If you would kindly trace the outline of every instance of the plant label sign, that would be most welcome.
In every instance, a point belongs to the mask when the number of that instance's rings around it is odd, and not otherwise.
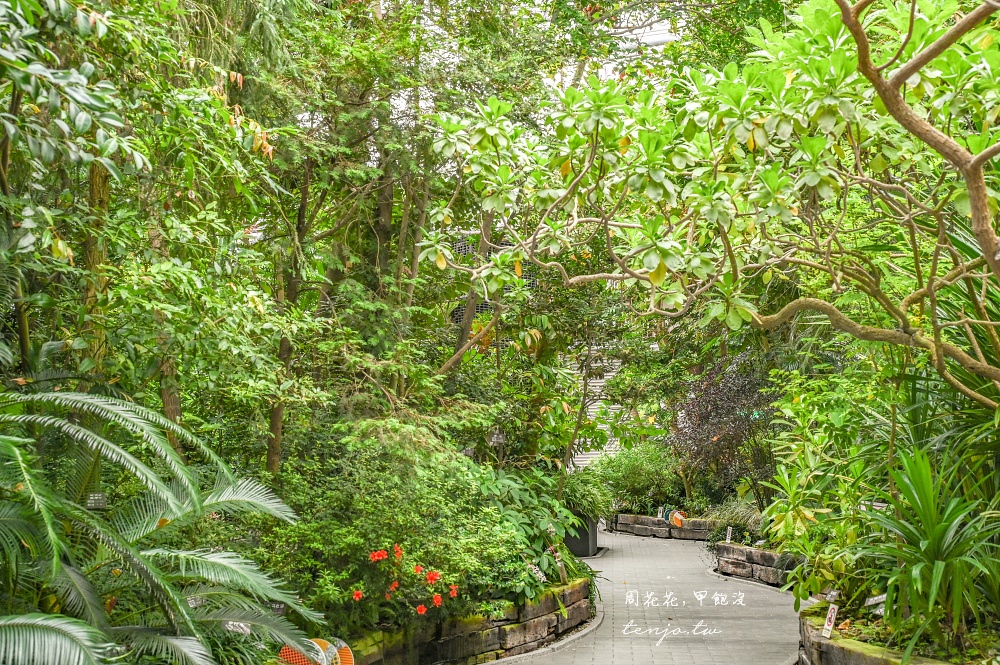
[[[839,590],[832,590],[826,594],[825,598],[828,602],[832,602],[836,601],[840,594]]]
[[[726,544],[731,543],[732,533],[732,526],[728,526],[727,529]]]
[[[887,594],[881,594],[876,596],[868,598],[865,603],[865,607],[880,604],[885,602],[887,598]]]
[[[822,634],[823,638],[830,638],[836,619],[838,608],[836,604],[831,604],[829,608]]]

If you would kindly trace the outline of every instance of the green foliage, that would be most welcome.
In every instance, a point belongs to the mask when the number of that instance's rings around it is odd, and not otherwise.
[[[608,516],[612,513],[614,506],[614,498],[610,488],[606,485],[602,476],[592,468],[588,467],[567,474],[564,482],[562,499],[567,508],[577,514],[595,519]]]
[[[656,443],[642,443],[597,460],[593,466],[594,473],[609,487],[613,495],[615,511],[655,515],[656,507],[662,505],[670,507],[680,504],[683,491],[676,473],[677,464],[669,449]]]

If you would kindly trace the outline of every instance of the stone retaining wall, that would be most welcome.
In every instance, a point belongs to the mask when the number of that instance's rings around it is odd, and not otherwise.
[[[394,632],[377,631],[357,640],[350,641],[357,665],[423,665],[427,664],[474,665],[528,652],[552,643],[562,634],[588,620],[591,615],[588,579],[579,579],[567,585],[549,589],[533,602],[519,608],[510,604],[498,620],[476,615],[450,619],[440,624],[420,623],[408,629]]]
[[[685,526],[680,528],[672,525],[665,519],[638,515],[619,514],[613,517],[609,525],[612,530],[642,536],[651,536],[661,538],[669,538],[693,540],[706,540],[717,525],[715,521],[698,519],[685,519]]]
[[[829,639],[821,636],[828,604],[820,603],[800,612],[800,638],[799,665],[901,665],[902,653],[852,639],[842,638],[835,629]],[[921,657],[912,657],[907,661],[907,665],[946,665],[943,661],[934,660]]]
[[[781,587],[787,582],[787,572],[798,565],[798,559],[794,556],[737,544],[720,542],[715,544],[715,552],[718,559],[718,571],[722,574],[757,580],[766,584]]]

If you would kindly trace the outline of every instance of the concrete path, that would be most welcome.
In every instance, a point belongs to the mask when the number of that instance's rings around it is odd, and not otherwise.
[[[707,572],[714,562],[703,542],[649,538],[600,532],[599,545],[610,548],[603,556],[587,560],[599,574],[599,587],[605,615],[602,626],[553,653],[540,654],[529,663],[550,665],[789,665],[798,657],[798,623],[791,596],[761,585],[713,576]]]

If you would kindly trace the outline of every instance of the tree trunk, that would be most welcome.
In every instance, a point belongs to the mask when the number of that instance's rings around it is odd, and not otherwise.
[[[303,246],[309,230],[308,208],[312,167],[312,161],[307,158],[300,190],[300,198],[297,215],[290,267],[286,272],[279,263],[275,268],[275,275],[277,282],[276,300],[280,312],[284,312],[287,306],[297,304],[302,281],[304,250]],[[280,394],[274,394],[269,421],[269,431],[265,467],[268,472],[275,474],[279,472],[280,468],[283,439],[283,423],[285,404]],[[285,379],[292,373],[292,344],[290,338],[282,336],[279,345],[278,357],[284,370]]]
[[[455,347],[456,351],[464,346],[468,339],[471,331],[472,324],[476,316],[476,308],[479,303],[479,293],[473,284],[467,294],[464,313]],[[492,236],[493,211],[484,214],[481,235],[479,240],[477,252],[481,259],[485,259]]]
[[[377,217],[375,229],[377,244],[377,262],[380,290],[385,288],[384,277],[389,273],[389,261],[390,257],[393,225],[394,181],[390,169],[390,155],[387,151],[382,153],[382,172],[377,190]]]
[[[93,220],[88,234],[83,243],[85,265],[91,273],[86,284],[84,292],[84,302],[85,314],[83,328],[84,337],[90,337],[88,352],[90,359],[94,362],[96,371],[101,372],[106,351],[106,336],[104,327],[98,320],[102,315],[100,300],[106,293],[108,281],[103,269],[107,262],[106,248],[100,236],[105,224],[110,204],[110,172],[97,160],[91,162],[89,173],[89,208]]]
[[[429,196],[429,179],[425,178],[423,185],[423,189],[413,241],[413,249],[411,255],[409,282],[406,289],[406,298],[405,305],[407,309],[412,306],[416,281],[419,271],[419,255],[421,250],[419,245],[422,240],[423,232],[425,226],[427,213],[427,208]]]
[[[157,308],[154,312],[154,319],[160,331],[157,340],[159,358],[158,362],[159,390],[164,417],[179,426],[182,420],[181,398],[176,361],[171,350],[171,340],[167,332],[166,315]],[[155,220],[148,228],[148,237],[152,248],[162,261],[167,261],[170,257],[169,247],[158,224]],[[181,457],[185,458],[185,451],[182,442],[169,430],[166,434],[168,441]]]

